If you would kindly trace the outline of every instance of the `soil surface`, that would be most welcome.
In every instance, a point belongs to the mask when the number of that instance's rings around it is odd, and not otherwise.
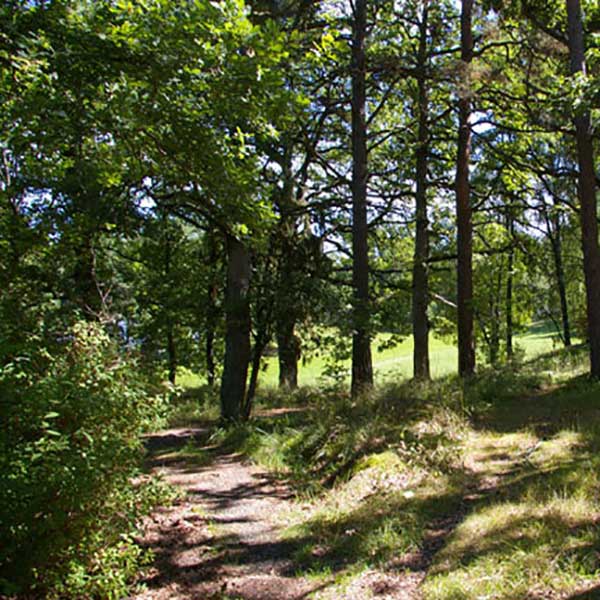
[[[292,559],[297,543],[282,539],[282,533],[288,523],[287,516],[294,505],[294,496],[290,488],[258,467],[247,462],[240,455],[219,453],[217,449],[205,446],[211,458],[209,464],[195,464],[174,454],[192,440],[201,447],[208,437],[208,428],[173,429],[148,436],[146,444],[152,457],[150,468],[183,492],[181,498],[170,507],[160,509],[146,520],[143,535],[138,541],[143,547],[151,549],[155,556],[154,564],[139,582],[141,589],[129,598],[133,600],[213,600],[297,600],[305,598],[333,599],[341,598],[332,581],[317,580],[297,575],[297,570]],[[353,580],[343,594],[344,599],[414,600],[419,598],[418,587],[424,575],[418,567],[411,572],[390,574],[369,570]]]
[[[155,512],[145,523],[144,536],[138,541],[145,547],[152,549],[156,557],[155,564],[140,583],[145,589],[131,597],[136,600],[197,599],[292,600],[305,598],[318,587],[315,583],[294,575],[294,566],[289,557],[292,550],[279,538],[285,524],[285,512],[293,498],[290,490],[261,469],[246,462],[238,455],[214,453],[211,463],[203,466],[180,460],[168,451],[180,448],[190,441],[202,442],[208,431],[200,429],[173,429],[149,436],[146,445],[156,456],[152,461],[153,471],[161,474],[164,479],[182,491],[182,498],[172,506]]]

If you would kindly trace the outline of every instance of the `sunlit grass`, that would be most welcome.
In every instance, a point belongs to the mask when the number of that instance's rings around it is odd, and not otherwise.
[[[402,575],[412,556],[428,569],[421,589],[423,600],[499,600],[600,598],[600,384],[589,381],[586,349],[553,350],[552,334],[537,326],[520,343],[528,353],[550,352],[519,364],[497,368],[483,368],[467,385],[451,374],[424,385],[409,381],[409,371],[394,381],[381,380],[374,393],[352,403],[346,390],[314,386],[289,394],[263,385],[256,420],[233,430],[220,430],[214,439],[230,451],[237,451],[285,477],[299,490],[296,508],[286,513],[286,541],[290,543],[298,574],[319,579],[323,584],[323,598],[343,597],[364,574],[378,571]],[[401,346],[381,352],[374,364],[410,364],[411,343],[407,340]],[[442,528],[442,542],[432,550],[426,550],[430,534]],[[296,406],[290,413],[263,410],[272,406]],[[452,349],[437,340],[432,356]],[[588,588],[591,595],[578,594]],[[454,358],[448,363],[454,372]]]
[[[600,456],[600,429],[598,421],[600,402],[600,385],[587,382],[583,385],[576,380],[532,398],[527,402],[514,397],[505,411],[493,410],[484,430],[472,430],[463,443],[464,462],[471,478],[471,504],[469,512],[448,538],[446,545],[436,556],[423,588],[425,600],[445,600],[479,598],[494,600],[512,600],[518,598],[575,598],[574,593],[597,584],[600,573]],[[562,410],[568,402],[571,411]]]
[[[379,334],[372,343],[373,361],[376,382],[380,384],[411,378],[412,374],[413,350],[414,346],[412,337],[408,336],[400,343],[393,347],[386,347],[390,336],[386,334]],[[528,331],[515,336],[515,348],[522,353],[527,360],[560,347],[554,328],[547,323],[539,322],[531,325]],[[439,338],[434,335],[430,339],[430,367],[433,378],[439,378],[456,372],[458,357],[455,341],[449,338]],[[298,377],[300,386],[314,386],[327,382],[323,378],[328,363],[325,355],[318,355],[305,362],[300,360]],[[259,385],[263,388],[275,388],[278,384],[278,361],[276,356],[269,356],[263,361],[264,368],[259,375]],[[186,369],[179,369],[176,383],[185,389],[201,387],[206,384],[205,378]],[[341,365],[349,378],[350,365],[349,361]]]
[[[379,350],[391,336],[384,334],[379,334],[372,343],[373,365],[377,382],[381,383],[392,380],[411,378],[414,345],[412,336],[407,336],[399,345]],[[526,358],[531,358],[553,350],[560,346],[556,333],[551,325],[539,322],[532,324],[527,332],[516,335],[514,341],[516,348],[521,350]],[[449,338],[430,337],[430,365],[432,376],[438,378],[455,372],[457,368],[458,354],[455,341]],[[319,356],[299,365],[299,385],[317,385],[325,370],[327,359],[323,356]],[[266,361],[266,369],[261,375],[260,381],[263,386],[276,386],[278,381],[277,357],[269,357]],[[349,375],[350,369],[349,361],[345,366]]]

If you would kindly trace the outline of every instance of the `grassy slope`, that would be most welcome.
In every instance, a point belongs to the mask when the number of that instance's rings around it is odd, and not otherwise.
[[[586,356],[580,349],[541,356],[518,370],[491,370],[480,374],[466,389],[452,376],[419,388],[410,382],[381,386],[374,396],[350,405],[344,391],[300,391],[291,399],[267,393],[263,401],[308,405],[312,410],[260,417],[251,424],[232,431],[218,431],[216,438],[296,482],[299,492],[298,508],[287,534],[299,572],[324,580],[323,598],[340,598],[365,573],[374,568],[392,573],[427,572],[422,587],[424,600],[513,600],[529,598],[576,599],[600,598],[600,385],[585,380]]]

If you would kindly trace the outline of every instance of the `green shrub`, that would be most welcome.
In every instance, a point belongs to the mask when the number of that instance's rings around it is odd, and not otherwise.
[[[153,483],[133,485],[132,478],[136,473],[141,453],[139,433],[160,408],[160,400],[147,398],[144,386],[136,377],[133,362],[124,358],[99,325],[79,323],[64,340],[60,350],[51,356],[42,348],[32,348],[29,354],[13,360],[0,369],[0,398],[3,424],[0,436],[0,592],[34,589],[47,595],[111,598],[123,593],[123,573],[131,575],[141,556],[127,537],[140,515],[164,493]]]

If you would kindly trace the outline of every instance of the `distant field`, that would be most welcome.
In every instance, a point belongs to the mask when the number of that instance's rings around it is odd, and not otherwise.
[[[413,342],[412,336],[407,337],[403,342],[395,347],[378,352],[376,347],[388,337],[382,334],[377,337],[373,344],[373,360],[376,380],[380,382],[391,379],[399,379],[412,377],[412,364]],[[543,322],[532,323],[528,331],[515,337],[515,344],[524,350],[527,357],[531,358],[535,356],[552,350],[556,344],[556,331],[550,324]],[[458,357],[457,350],[450,340],[432,337],[430,341],[430,360],[432,376],[439,377],[455,371],[457,367]],[[317,383],[322,374],[325,363],[324,357],[318,357],[299,368],[299,385],[312,385]],[[278,369],[276,357],[270,357],[267,361],[267,370],[261,374],[260,383],[264,386],[276,386],[278,379]],[[348,371],[351,366],[348,361]]]
[[[376,381],[381,382],[392,379],[404,379],[412,376],[412,363],[413,341],[410,335],[400,345],[378,352],[377,347],[389,337],[381,333],[373,342],[373,358]],[[556,332],[552,325],[544,322],[538,322],[532,324],[527,332],[515,336],[515,345],[523,350],[528,358],[553,350],[556,345]],[[432,337],[430,341],[430,360],[433,378],[454,372],[457,367],[457,350],[450,340]],[[326,362],[324,356],[319,356],[304,364],[299,364],[299,385],[316,385],[322,376]],[[266,370],[261,372],[259,384],[263,387],[276,387],[278,382],[278,366],[276,357],[269,357],[266,361]],[[190,372],[178,376],[178,383],[184,387],[195,387],[205,382],[200,377]],[[350,365],[348,361],[347,366],[349,374]]]

